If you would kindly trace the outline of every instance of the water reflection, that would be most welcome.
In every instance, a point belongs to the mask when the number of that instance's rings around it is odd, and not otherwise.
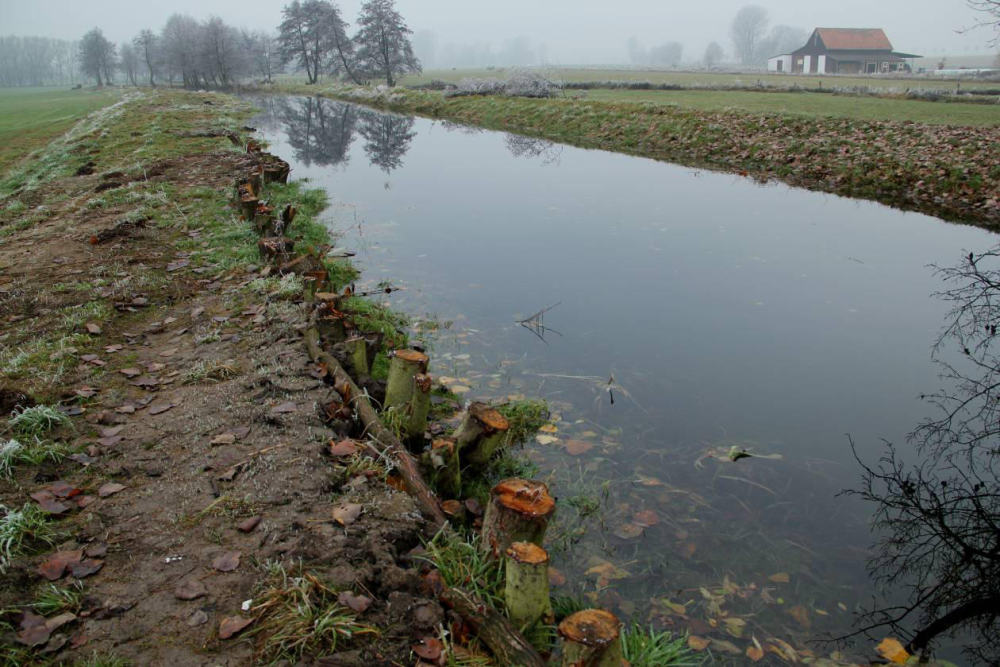
[[[416,135],[413,129],[415,122],[414,118],[381,113],[365,110],[359,110],[359,133],[365,139],[364,150],[372,165],[377,167],[388,175],[403,166],[403,159],[409,150],[412,141]]]
[[[277,99],[275,110],[282,123],[289,144],[294,150],[295,159],[305,165],[332,166],[346,164],[349,158],[349,149],[355,137],[358,115],[357,109],[349,105],[327,104],[316,98],[289,98]]]

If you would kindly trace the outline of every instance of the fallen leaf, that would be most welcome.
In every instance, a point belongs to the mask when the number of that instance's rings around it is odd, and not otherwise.
[[[708,648],[711,642],[707,639],[694,635],[689,635],[687,642],[690,648],[696,651],[702,651]]]
[[[552,567],[548,567],[548,578],[550,585],[557,587],[565,585],[567,581],[566,577],[560,571]]]
[[[149,406],[149,415],[157,415],[166,412],[177,406],[175,404],[169,403],[159,403]]]
[[[754,663],[762,659],[764,654],[763,649],[754,645],[750,645],[746,650],[746,654]]]
[[[243,426],[232,429],[231,433],[234,435],[237,440],[241,440],[249,435],[250,431],[251,431],[250,427]]]
[[[328,451],[331,456],[336,457],[346,457],[355,455],[361,449],[351,440],[345,439],[335,443],[331,442]]]
[[[199,609],[193,613],[191,617],[188,619],[187,624],[190,627],[196,627],[202,625],[208,621],[208,617],[207,613]]]
[[[219,631],[219,639],[227,639],[235,635],[248,626],[253,622],[253,618],[233,617],[228,617],[221,620]]]
[[[211,445],[223,445],[234,444],[236,440],[235,436],[231,433],[224,433],[214,437],[210,442]]]
[[[893,663],[902,664],[906,663],[910,656],[899,640],[891,637],[887,637],[880,642],[875,650],[879,655]]]
[[[551,423],[547,423],[537,429],[541,432],[546,433],[554,433],[558,432],[558,427]]]
[[[87,323],[86,326],[87,331],[91,334],[98,335],[102,333],[102,329],[98,324],[94,323]]]
[[[775,583],[789,583],[791,577],[786,573],[778,573],[768,577],[768,580]]]
[[[73,485],[63,480],[58,480],[51,485],[49,489],[56,497],[65,498],[70,498],[80,494],[81,490]]]
[[[171,357],[175,355],[179,350],[179,348],[170,348],[166,349],[159,353],[159,356],[164,357]]]
[[[787,609],[788,613],[806,629],[812,628],[808,610],[800,604]]]
[[[549,435],[537,435],[536,438],[537,442],[542,445],[549,445],[559,441],[559,438]]]
[[[119,372],[129,378],[137,377],[142,375],[142,370],[135,368],[127,368],[123,369],[120,369]]]
[[[332,512],[332,519],[344,527],[355,522],[360,515],[362,508],[361,504],[349,503],[345,503],[334,508]]]
[[[633,515],[633,522],[638,525],[648,527],[658,524],[660,520],[658,515],[655,510],[649,509],[645,510],[639,511]]]
[[[237,529],[241,532],[247,533],[252,532],[260,523],[263,517],[259,516],[254,516],[243,521],[237,525]]]
[[[298,409],[296,404],[292,402],[287,402],[276,406],[271,409],[271,413],[275,414],[279,414],[292,413],[297,412]]]
[[[70,563],[69,567],[72,574],[75,578],[80,579],[93,575],[100,571],[103,566],[103,561],[98,559],[85,559],[78,562]]]
[[[623,539],[633,539],[641,536],[646,528],[632,523],[626,523],[628,524],[623,524],[616,528],[613,534]]]
[[[120,483],[108,482],[101,486],[98,491],[98,496],[102,498],[108,497],[117,493],[125,489],[126,487]]]
[[[473,389],[467,385],[455,384],[449,388],[453,393],[458,394],[464,394],[469,392]]]
[[[594,448],[595,445],[586,441],[569,439],[564,441],[564,445],[568,454],[575,456],[584,454]]]
[[[70,506],[56,500],[54,494],[48,490],[41,490],[29,496],[36,501],[41,508],[48,513],[57,515],[62,514],[71,509]]]
[[[76,389],[74,393],[78,396],[82,398],[89,398],[94,396],[97,394],[97,390],[89,386],[83,386],[82,388]]]
[[[373,602],[372,599],[363,595],[356,595],[348,591],[346,591],[339,594],[338,598],[338,602],[343,605],[360,614],[367,610]]]
[[[71,563],[79,562],[83,555],[83,550],[74,550],[72,551],[60,551],[53,554],[39,566],[38,571],[44,578],[50,581],[54,581],[61,578]]]
[[[240,551],[231,551],[216,557],[212,563],[213,568],[221,572],[230,572],[236,570],[240,563]]]
[[[710,645],[713,650],[720,651],[736,655],[741,655],[743,652],[734,644],[728,641],[715,639],[710,639]]]
[[[175,588],[174,595],[177,599],[187,601],[194,600],[207,595],[207,590],[204,584],[199,580],[191,578],[184,581]]]
[[[741,637],[746,625],[746,621],[739,618],[727,618],[721,619],[726,631],[732,636],[737,638]]]
[[[443,643],[439,640],[433,637],[424,637],[420,642],[412,646],[413,652],[420,658],[433,662],[437,662],[441,657],[444,647]]]

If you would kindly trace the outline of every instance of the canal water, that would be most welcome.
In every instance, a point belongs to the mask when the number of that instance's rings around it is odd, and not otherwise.
[[[431,346],[434,375],[466,399],[545,398],[554,419],[525,449],[559,498],[559,525],[550,533],[555,567],[565,580],[555,593],[605,605],[629,620],[714,639],[717,655],[778,639],[801,657],[829,657],[834,648],[810,641],[849,630],[857,605],[870,602],[873,588],[864,567],[871,542],[870,507],[838,493],[859,484],[860,469],[849,448],[849,436],[866,462],[878,460],[885,439],[900,444],[907,460],[915,459],[904,438],[929,411],[919,397],[942,384],[930,355],[948,307],[932,295],[943,288],[931,265],[953,265],[968,251],[982,252],[994,242],[988,232],[882,206],[623,155],[571,147],[312,98],[254,98],[263,111],[254,123],[275,153],[292,163],[293,174],[327,190],[333,203],[326,217],[341,246],[356,251],[364,288],[385,280],[400,288],[387,302],[411,315]],[[733,462],[729,454],[744,451],[755,456]],[[764,661],[782,662],[772,651]]]

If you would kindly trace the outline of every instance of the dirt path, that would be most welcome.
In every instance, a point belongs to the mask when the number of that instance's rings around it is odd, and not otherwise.
[[[386,483],[385,468],[369,459],[328,457],[328,444],[358,434],[355,424],[328,421],[322,409],[333,393],[309,362],[302,336],[305,309],[263,270],[248,261],[230,262],[218,211],[232,219],[228,204],[235,176],[246,168],[247,156],[224,148],[224,139],[180,136],[176,129],[219,122],[216,97],[171,93],[137,102],[74,153],[79,175],[63,175],[0,202],[0,209],[18,209],[2,223],[33,222],[5,235],[0,251],[0,397],[5,417],[13,408],[58,404],[71,422],[38,435],[58,460],[16,464],[8,480],[0,480],[0,503],[9,509],[37,505],[51,509],[52,544],[46,549],[37,541],[12,559],[0,586],[6,631],[3,643],[7,664],[69,663],[96,655],[110,665],[112,657],[144,665],[248,665],[275,660],[294,665],[300,652],[270,643],[253,625],[221,639],[265,601],[280,607],[315,576],[339,597],[350,620],[338,621],[339,643],[327,637],[302,651],[321,665],[412,665],[410,646],[443,622],[443,610],[424,595],[407,553],[419,545],[423,523],[410,498]],[[119,134],[127,145],[138,124],[170,126],[171,155],[118,169],[133,158],[119,147],[105,157]],[[38,605],[53,583],[73,600],[57,610]],[[0,440],[33,438],[10,424]],[[180,109],[176,124],[165,109]],[[196,120],[182,118],[193,107]]]

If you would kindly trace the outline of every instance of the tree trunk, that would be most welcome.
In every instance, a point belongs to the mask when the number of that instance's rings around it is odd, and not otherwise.
[[[494,559],[500,559],[513,542],[530,542],[542,547],[548,523],[555,511],[555,502],[544,483],[514,478],[501,481],[493,487],[484,518],[482,531],[481,548]]]
[[[562,639],[562,667],[620,667],[623,663],[623,655],[620,632],[620,622],[615,615],[603,610],[585,610],[571,615],[559,624],[558,631]]]
[[[484,467],[490,460],[497,449],[503,442],[509,429],[509,422],[500,412],[481,402],[477,402],[470,405],[454,435],[463,462]]]
[[[545,667],[545,663],[532,646],[502,614],[466,592],[452,587],[441,594],[441,600],[459,614],[491,651],[499,665],[522,667]]]
[[[367,343],[364,338],[357,337],[346,340],[345,345],[349,354],[350,363],[355,377],[360,378],[370,374],[367,351]]]
[[[541,547],[529,542],[514,542],[506,552],[505,604],[509,619],[522,633],[543,624],[551,624],[553,620],[549,590],[548,572],[549,558],[547,552]]]
[[[351,392],[349,402],[364,425],[369,436],[381,444],[396,464],[396,470],[405,483],[408,492],[415,500],[435,531],[445,528],[448,524],[435,496],[426,485],[412,456],[393,434],[382,425],[376,412],[362,392],[333,356],[320,350],[319,333],[313,325],[305,334],[305,340],[310,356],[314,362],[325,364],[333,381],[346,384]]]

